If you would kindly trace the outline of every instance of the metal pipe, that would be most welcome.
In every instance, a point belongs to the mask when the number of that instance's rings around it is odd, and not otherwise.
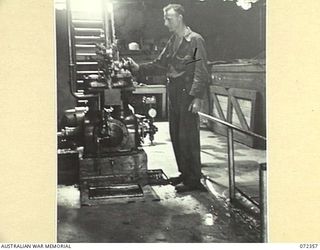
[[[228,164],[229,182],[229,197],[232,202],[235,198],[235,173],[234,154],[233,135],[233,130],[230,128],[228,128],[227,138],[228,146]]]
[[[235,171],[234,152],[233,133],[233,129],[229,127],[227,129],[227,139],[228,159],[228,164],[229,184],[229,195],[230,201],[236,200],[235,199]],[[227,117],[227,121],[231,123],[232,119],[232,104],[230,98],[228,100]]]
[[[105,1],[102,1],[102,10],[103,28],[104,32],[105,46],[108,47],[112,44],[112,41],[108,40],[110,39],[109,30],[110,32],[109,18],[109,14],[107,10],[107,7]]]
[[[214,121],[222,124],[228,127],[249,135],[253,136],[257,138],[259,138],[266,141],[267,140],[266,137],[260,135],[250,131],[246,130],[244,130],[230,123],[217,118],[201,112],[198,112],[199,115],[204,117],[212,121]]]
[[[111,38],[112,43],[115,43],[116,41],[115,29],[114,14],[113,5],[112,1],[108,3],[107,4],[108,16],[110,17],[111,27],[110,26],[111,30]]]
[[[75,54],[74,47],[75,49],[74,42],[72,26],[72,16],[71,9],[70,0],[67,0],[66,3],[67,19],[68,39],[69,59],[69,86],[70,92],[73,97],[77,98],[79,97],[75,94],[74,85],[75,87],[76,77],[76,71]]]
[[[267,167],[266,163],[262,163],[261,165],[260,163],[259,176],[260,196],[260,205],[261,233],[261,241],[264,242],[268,242],[268,238],[267,221],[268,220],[267,215],[267,190],[266,186],[267,182]]]
[[[69,61],[70,65],[74,66],[73,50],[73,46],[72,31],[72,16],[71,11],[70,0],[67,0],[66,2],[67,20],[68,37],[69,55]]]
[[[260,213],[260,211],[259,206],[256,206],[255,203],[253,203],[251,199],[249,199],[247,195],[243,195],[243,192],[239,192],[239,190],[240,189],[236,188],[235,197],[237,203],[238,203],[250,213],[253,214],[258,217]]]
[[[258,208],[260,209],[260,207],[259,203],[254,200],[249,196],[242,191],[242,190],[237,187],[235,187],[236,192],[238,192],[238,193],[249,201]]]

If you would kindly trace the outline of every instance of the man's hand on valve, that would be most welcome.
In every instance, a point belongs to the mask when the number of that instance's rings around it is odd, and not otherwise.
[[[199,98],[194,98],[190,105],[189,106],[188,111],[189,111],[196,114],[197,113],[199,112],[201,108],[202,100]]]
[[[127,59],[132,70],[134,71],[138,71],[139,70],[139,66],[132,58],[128,57]]]

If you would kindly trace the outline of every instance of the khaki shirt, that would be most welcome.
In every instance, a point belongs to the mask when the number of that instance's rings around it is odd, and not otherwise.
[[[193,31],[188,27],[186,32],[182,39],[177,40],[176,35],[172,35],[168,41],[165,47],[158,57],[154,61],[140,65],[140,70],[145,73],[150,74],[165,70],[166,74],[169,79],[169,84],[174,84],[174,82],[181,81],[185,82],[185,86],[190,95],[200,98],[204,98],[204,95],[207,88],[209,77],[207,66],[207,57],[204,40],[201,35]]]

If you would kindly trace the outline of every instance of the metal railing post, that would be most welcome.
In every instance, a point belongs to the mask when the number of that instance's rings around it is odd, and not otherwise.
[[[260,209],[261,233],[261,241],[263,242],[267,242],[268,240],[267,221],[267,191],[266,187],[267,181],[267,168],[266,163],[262,163],[264,164],[260,164],[259,174],[260,198]]]
[[[233,130],[231,127],[227,127],[227,135],[228,155],[228,164],[229,184],[229,196],[231,202],[235,199],[235,171],[234,152],[233,134]],[[230,97],[228,99],[227,116],[227,120],[230,124],[232,121],[232,110],[233,106]]]
[[[233,132],[232,128],[228,128],[227,131],[227,136],[228,154],[228,164],[229,182],[229,195],[230,201],[234,200],[235,198],[235,171],[234,152],[233,136]]]

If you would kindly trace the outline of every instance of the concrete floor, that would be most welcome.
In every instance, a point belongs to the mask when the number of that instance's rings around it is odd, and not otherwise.
[[[226,138],[206,130],[201,130],[201,137],[202,152],[201,157],[203,166],[202,170],[203,174],[209,176],[214,182],[204,181],[210,192],[193,191],[182,194],[177,194],[173,186],[169,185],[151,187],[157,198],[151,194],[144,199],[134,199],[130,202],[119,199],[112,204],[80,208],[79,201],[79,190],[73,186],[58,186],[58,242],[104,242],[108,243],[133,242],[144,242],[148,243],[165,242],[187,243],[194,242],[260,242],[258,216],[248,212],[241,207],[229,203],[228,196],[228,184]],[[251,149],[239,143],[235,143],[236,177],[236,184],[251,197],[258,200],[258,164],[266,161],[266,151]],[[162,169],[168,177],[178,175],[169,135],[167,122],[156,123],[160,131],[155,136],[155,146],[150,146],[147,139],[144,148],[147,153],[149,169]]]

